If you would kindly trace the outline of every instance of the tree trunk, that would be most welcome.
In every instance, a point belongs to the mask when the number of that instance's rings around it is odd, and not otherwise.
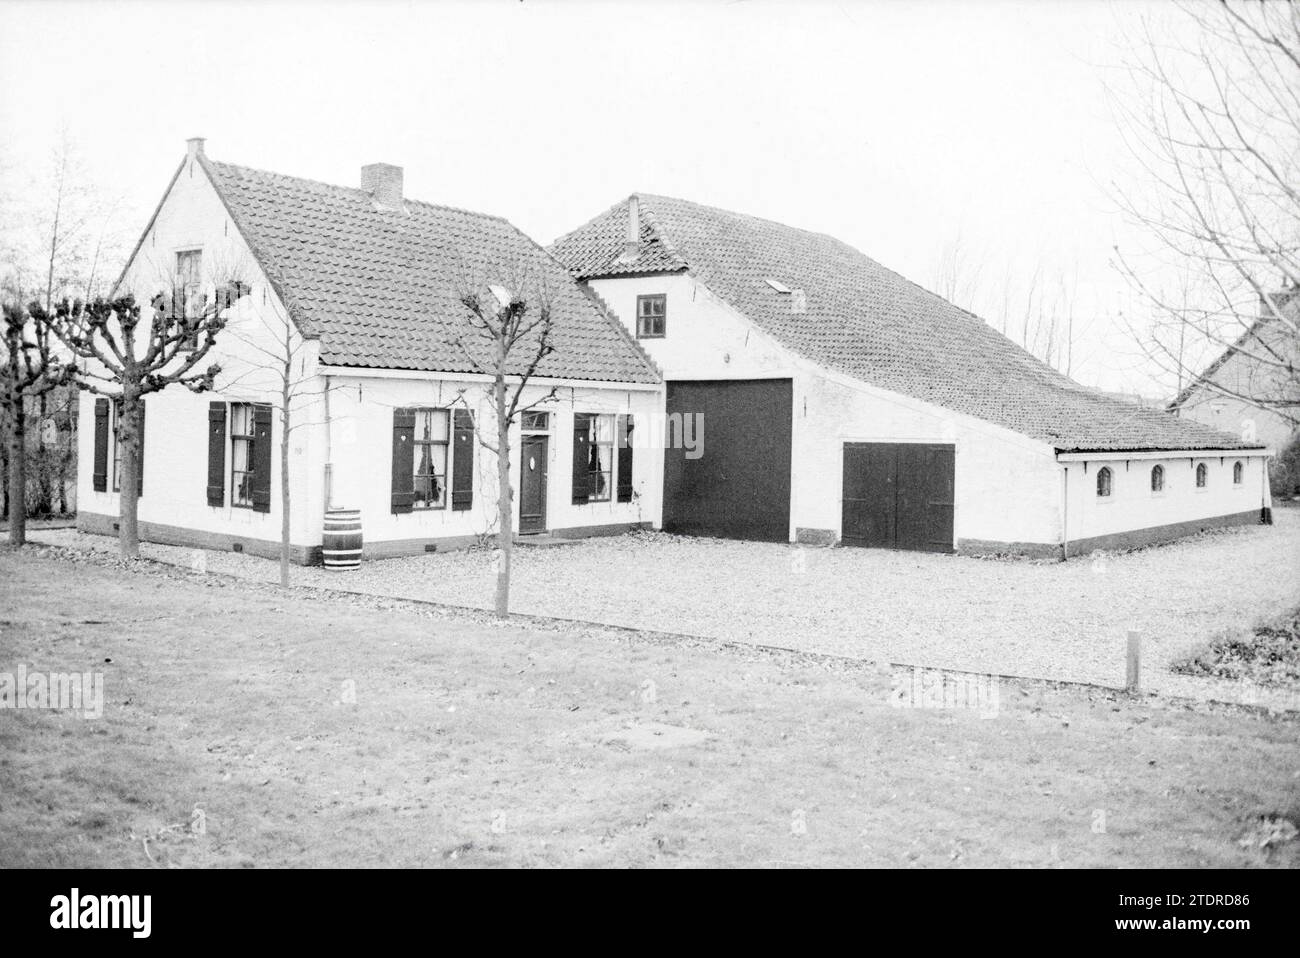
[[[22,546],[25,542],[26,517],[25,472],[25,411],[21,397],[10,417],[11,430],[8,477],[9,501],[10,545],[14,547]]]
[[[139,554],[138,516],[139,470],[139,420],[140,400],[134,395],[123,394],[118,440],[121,455],[119,540],[120,554],[126,558],[136,558]]]
[[[289,442],[290,429],[289,382],[286,374],[282,392],[282,422],[280,452],[281,466],[281,531],[280,572],[281,586],[287,589],[290,585],[290,521]]]
[[[494,399],[497,420],[499,543],[501,554],[501,563],[498,571],[495,600],[495,614],[500,618],[507,618],[509,614],[509,598],[512,552],[513,548],[513,512],[510,476],[509,425],[506,416],[506,403],[504,375],[498,371],[494,384]]]

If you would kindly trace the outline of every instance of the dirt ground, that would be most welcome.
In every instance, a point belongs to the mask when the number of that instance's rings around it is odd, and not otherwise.
[[[1275,816],[1300,817],[1300,719],[1249,710],[1029,682],[1000,682],[972,708],[939,708],[924,696],[909,701],[914,677],[808,656],[563,626],[494,625],[478,614],[406,608],[374,598],[334,599],[227,578],[31,548],[0,552],[0,672],[101,672],[106,695],[102,717],[86,718],[67,710],[0,709],[0,865],[11,866],[850,866],[1300,866],[1300,842],[1265,842]]]
[[[879,550],[810,548],[651,534],[590,539],[556,548],[520,548],[515,560],[511,610],[896,663],[1123,686],[1127,630],[1142,631],[1144,680],[1147,687],[1171,694],[1300,709],[1300,692],[1173,674],[1167,666],[1217,634],[1274,616],[1300,603],[1300,507],[1281,507],[1272,526],[1239,527],[1141,551],[1056,562],[1002,561]],[[495,579],[489,551],[464,551],[368,562],[357,572],[337,573],[314,567],[293,570],[298,583],[491,609]],[[276,563],[253,556],[208,552],[207,568],[259,581],[279,581]],[[39,541],[113,551],[116,540],[67,530],[40,532]],[[145,544],[143,554],[189,567],[193,550]]]

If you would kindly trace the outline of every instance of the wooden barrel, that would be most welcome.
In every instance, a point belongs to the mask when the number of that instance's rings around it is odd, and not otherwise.
[[[338,571],[357,569],[361,562],[363,540],[360,509],[331,509],[326,512],[324,519],[322,551],[325,568]]]

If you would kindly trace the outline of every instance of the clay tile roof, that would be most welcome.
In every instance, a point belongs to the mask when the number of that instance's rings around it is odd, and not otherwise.
[[[945,301],[834,238],[754,217],[661,196],[638,194],[643,250],[631,272],[687,271],[789,349],[830,369],[870,384],[989,421],[1069,452],[1263,448],[1196,422],[1123,401],[1078,384],[1029,354],[976,316]],[[553,244],[550,250],[580,279],[615,276],[630,269],[614,263],[623,252],[628,212],[624,201]],[[769,278],[805,294],[806,310],[792,313],[790,295],[772,288]]]
[[[592,381],[655,383],[661,380],[654,366],[620,324],[542,248],[503,218],[409,200],[403,212],[380,209],[365,191],[201,159],[234,220],[305,335],[319,338],[321,361],[330,365],[469,373],[479,371],[465,353],[483,357],[459,294],[466,287],[518,276],[526,298],[536,303],[538,289],[545,288],[552,307],[554,352],[540,362],[537,376]]]

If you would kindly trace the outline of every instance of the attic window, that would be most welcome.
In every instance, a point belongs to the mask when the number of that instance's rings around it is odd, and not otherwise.
[[[648,338],[663,338],[666,333],[666,295],[662,294],[637,296],[637,337],[641,339]]]
[[[791,293],[791,289],[789,287],[775,279],[771,278],[766,278],[765,281],[772,289],[781,294],[787,294]]]

